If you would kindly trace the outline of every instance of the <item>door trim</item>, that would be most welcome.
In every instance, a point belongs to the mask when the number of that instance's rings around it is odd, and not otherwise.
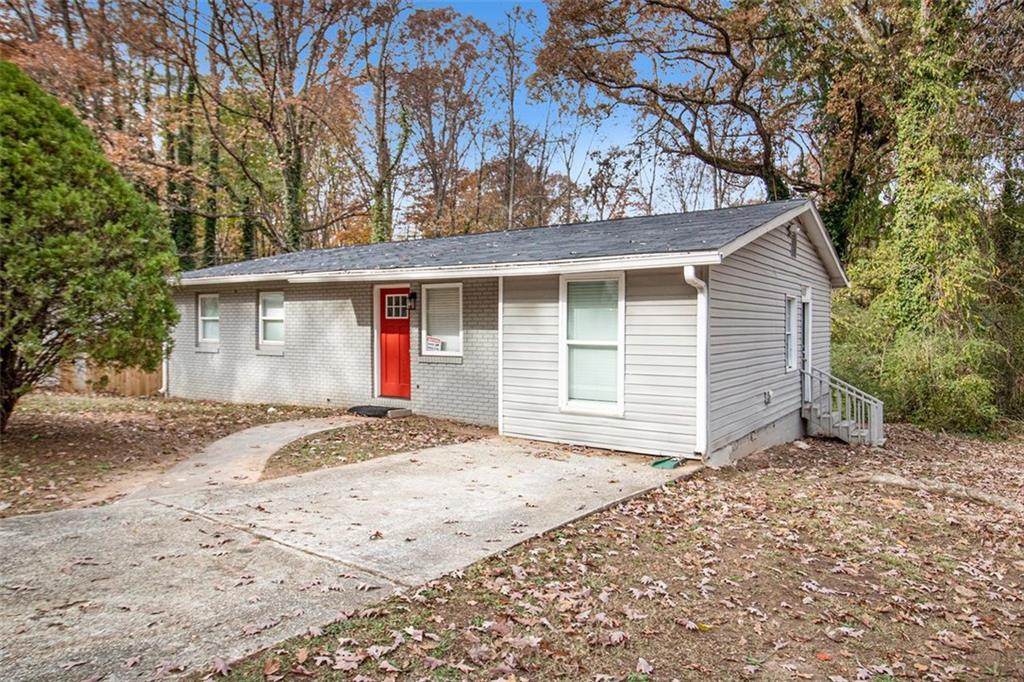
[[[381,392],[380,367],[381,363],[380,346],[380,293],[382,289],[397,288],[408,288],[411,293],[412,288],[409,282],[398,282],[394,283],[373,284],[373,320],[372,331],[373,339],[371,363],[373,368],[372,375],[372,384],[371,395],[375,398],[383,398],[396,401],[411,402],[411,395],[409,399],[382,396]],[[412,320],[410,314],[410,340],[412,337]]]

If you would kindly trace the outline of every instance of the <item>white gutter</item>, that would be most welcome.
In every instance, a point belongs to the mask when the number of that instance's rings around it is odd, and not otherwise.
[[[709,404],[708,377],[708,357],[709,323],[708,289],[706,283],[697,276],[696,269],[694,265],[686,265],[683,270],[685,281],[697,290],[696,367],[696,438],[695,453],[700,454],[706,458],[708,456],[709,430],[708,408]]]
[[[167,397],[169,373],[169,369],[167,348],[167,344],[163,343],[163,348],[161,368],[162,372],[162,383],[159,392],[162,397]]]
[[[498,321],[497,325],[498,343],[498,431],[499,435],[504,435],[504,422],[503,418],[504,402],[504,373],[505,369],[504,364],[504,277],[498,277]]]
[[[322,283],[344,281],[374,281],[389,282],[403,280],[415,280],[419,281],[438,279],[538,275],[609,270],[624,270],[681,267],[687,265],[721,264],[722,256],[717,250],[696,252],[649,254],[509,263],[357,270],[300,274],[294,272],[190,278],[181,280],[179,286],[204,286],[222,284],[238,284],[273,281],[286,281],[290,283]]]

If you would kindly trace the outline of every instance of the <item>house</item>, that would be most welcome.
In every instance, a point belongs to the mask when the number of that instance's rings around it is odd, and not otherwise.
[[[408,407],[416,413],[490,425],[511,436],[726,463],[756,449],[798,438],[810,431],[862,442],[881,441],[881,403],[830,376],[830,301],[832,288],[849,284],[813,203],[801,199],[725,209],[297,252],[184,272],[174,294],[181,317],[166,364],[166,390],[171,396],[236,401]]]

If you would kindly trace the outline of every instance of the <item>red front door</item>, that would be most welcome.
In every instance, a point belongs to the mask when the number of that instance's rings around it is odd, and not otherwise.
[[[409,288],[404,288],[380,289],[380,336],[379,340],[380,358],[380,395],[386,397],[409,398],[411,394],[410,388],[410,334],[408,300]]]

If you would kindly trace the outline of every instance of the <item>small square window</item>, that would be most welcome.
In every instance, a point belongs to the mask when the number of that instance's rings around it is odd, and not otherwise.
[[[408,319],[408,294],[387,294],[385,301],[385,315],[386,319]]]

